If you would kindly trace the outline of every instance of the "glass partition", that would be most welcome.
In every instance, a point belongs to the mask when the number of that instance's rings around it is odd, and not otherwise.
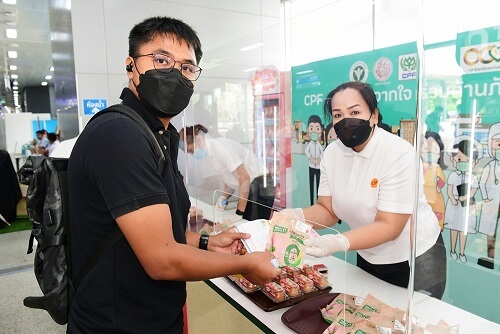
[[[500,29],[499,4],[495,1],[479,0],[472,5],[466,1],[326,0],[310,2],[305,0],[285,1],[269,1],[254,15],[237,14],[236,20],[251,26],[247,35],[235,37],[231,43],[206,51],[202,63],[203,73],[197,83],[191,104],[175,125],[179,129],[201,124],[207,130],[192,136],[194,144],[180,153],[179,160],[194,207],[198,202],[208,204],[209,213],[203,212],[204,219],[222,221],[221,214],[234,214],[240,204],[240,174],[234,174],[230,166],[248,156],[256,162],[248,180],[260,177],[262,189],[268,189],[274,200],[251,199],[259,206],[276,210],[309,206],[317,201],[319,166],[322,152],[337,137],[322,110],[328,93],[338,84],[348,81],[368,82],[374,89],[387,130],[411,143],[420,157],[413,168],[423,170],[423,178],[418,180],[435,215],[445,244],[447,281],[442,301],[499,324],[500,312],[495,306],[500,297],[500,254],[496,237],[498,229],[500,194]],[[216,163],[204,157],[202,151],[207,147],[220,147],[219,157],[227,157]],[[349,221],[343,221],[334,227],[341,232],[349,231]],[[345,261],[356,265],[356,252],[348,252]],[[200,225],[192,225],[197,232],[205,225]],[[216,213],[217,206],[226,210]],[[332,232],[325,228],[320,234]],[[410,290],[409,298],[416,298]]]

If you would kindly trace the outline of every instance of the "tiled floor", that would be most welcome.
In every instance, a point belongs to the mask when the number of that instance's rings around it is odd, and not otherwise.
[[[57,325],[45,311],[32,309],[23,306],[23,299],[27,296],[37,296],[41,294],[33,272],[33,254],[26,254],[30,231],[22,231],[0,235],[0,334],[61,334],[66,332],[66,326]],[[248,334],[261,333],[260,330],[203,282],[188,283],[188,321],[190,334],[207,333],[221,334],[226,333],[244,333]]]
[[[0,333],[5,334],[61,334],[66,332],[66,326],[61,326],[56,324],[45,311],[32,309],[23,306],[23,299],[27,296],[37,296],[41,294],[33,272],[33,254],[26,254],[30,231],[22,231],[12,233],[0,234]]]

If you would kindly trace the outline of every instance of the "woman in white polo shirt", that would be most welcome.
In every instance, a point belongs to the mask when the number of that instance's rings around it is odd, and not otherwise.
[[[436,217],[427,202],[421,184],[423,179],[422,170],[417,178],[416,152],[413,146],[401,138],[381,129],[376,125],[382,120],[373,89],[368,84],[357,82],[348,82],[339,86],[328,94],[324,107],[326,120],[332,119],[338,140],[326,148],[320,165],[321,174],[317,205],[302,209],[285,209],[284,211],[314,223],[315,229],[333,226],[339,219],[348,223],[351,230],[342,234],[328,234],[308,240],[306,253],[320,258],[340,251],[357,250],[357,266],[387,282],[406,288],[409,282],[410,218],[415,206],[415,183],[419,183],[417,216],[415,291],[424,290],[437,298],[442,298],[446,282],[446,253]]]

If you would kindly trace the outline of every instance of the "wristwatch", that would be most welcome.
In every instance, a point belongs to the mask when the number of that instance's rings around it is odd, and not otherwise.
[[[209,235],[207,234],[201,234],[199,241],[199,249],[208,250],[208,245]]]
[[[235,214],[241,216],[245,215],[244,214],[244,212],[239,210],[240,209],[236,209]]]

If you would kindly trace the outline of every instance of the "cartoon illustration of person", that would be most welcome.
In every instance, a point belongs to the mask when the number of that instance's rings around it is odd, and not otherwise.
[[[476,234],[476,224],[477,222],[475,201],[474,197],[479,187],[478,180],[475,174],[468,172],[474,168],[478,161],[482,156],[482,145],[476,140],[464,135],[455,138],[453,149],[451,153],[451,160],[456,170],[450,173],[447,181],[448,185],[447,190],[448,198],[445,211],[444,227],[450,230],[450,246],[451,244],[450,257],[455,261],[459,258],[462,263],[466,263],[465,247],[468,233]],[[456,245],[459,238],[460,243],[459,256],[456,252]]]
[[[482,209],[479,217],[478,232],[487,235],[487,250],[489,258],[493,260],[495,253],[496,230],[498,225],[500,213],[500,123],[495,123],[490,127],[488,135],[488,153],[492,160],[485,165],[482,172],[480,180],[480,189],[483,201],[482,205]]]
[[[310,140],[307,144],[305,148],[305,153],[309,161],[309,172],[310,194],[310,199],[311,205],[315,204],[316,199],[314,197],[315,188],[316,190],[316,194],[319,187],[320,175],[320,163],[323,153],[324,149],[321,143],[323,130],[323,126],[320,117],[317,115],[311,115],[308,120],[307,132],[310,138]],[[316,180],[316,188],[313,186]]]
[[[326,128],[325,132],[326,144],[325,146],[327,146],[333,142],[338,139],[338,138],[333,127],[333,123],[330,123]]]
[[[424,193],[428,202],[436,216],[442,232],[444,227],[445,205],[444,198],[442,190],[445,185],[445,176],[443,171],[446,167],[443,161],[443,153],[444,145],[439,134],[435,132],[426,131],[424,140],[421,151],[421,157],[423,162],[424,182]]]

